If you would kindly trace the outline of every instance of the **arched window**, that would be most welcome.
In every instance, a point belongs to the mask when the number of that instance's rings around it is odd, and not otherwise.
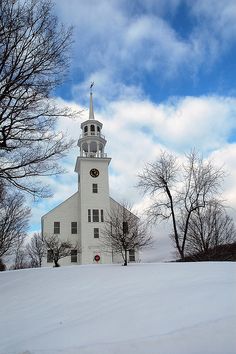
[[[90,129],[93,133],[95,130],[95,126],[93,125],[91,125]]]
[[[85,134],[88,130],[88,126],[85,126],[84,128],[84,132]]]
[[[97,132],[100,132],[100,128],[101,127],[97,126]]]

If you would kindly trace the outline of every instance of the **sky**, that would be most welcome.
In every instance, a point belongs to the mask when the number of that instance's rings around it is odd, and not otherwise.
[[[59,104],[64,104],[83,111],[76,120],[61,119],[58,124],[58,130],[62,130],[75,139],[79,139],[81,122],[88,119],[89,95],[89,88],[91,81],[95,82],[93,93],[95,118],[103,123],[103,132],[107,140],[106,152],[112,159],[110,167],[110,194],[118,201],[128,199],[137,210],[142,210],[147,201],[136,187],[138,173],[142,171],[145,164],[156,159],[161,150],[167,150],[181,156],[195,148],[205,157],[213,159],[217,165],[224,167],[227,175],[223,188],[223,195],[232,215],[236,218],[236,87],[236,0],[231,0],[81,0],[55,0],[55,11],[61,22],[68,26],[74,25],[74,41],[71,53],[71,63],[67,79],[54,93]],[[33,203],[31,230],[37,232],[40,228],[40,218],[44,214],[77,191],[77,177],[74,171],[75,161],[79,151],[75,146],[61,162],[67,173],[56,177],[45,178],[45,182],[50,185],[54,193],[54,197]],[[164,226],[157,226],[155,233],[160,234],[159,245],[160,260],[165,252],[164,241],[167,231]]]

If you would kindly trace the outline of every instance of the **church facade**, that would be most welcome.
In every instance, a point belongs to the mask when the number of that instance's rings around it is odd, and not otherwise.
[[[85,264],[100,263],[104,264],[119,263],[123,261],[121,255],[106,249],[101,240],[105,221],[112,209],[119,207],[119,205],[109,194],[109,178],[108,169],[111,159],[105,152],[106,141],[105,137],[102,133],[102,123],[94,118],[94,113],[92,92],[90,92],[90,99],[89,118],[85,121],[81,123],[81,134],[78,143],[80,153],[76,160],[75,171],[78,175],[78,191],[65,201],[43,216],[41,220],[42,230],[42,235],[45,237],[53,235],[57,235],[61,240],[68,240],[74,245],[78,245],[78,250],[74,249],[71,250],[71,255],[60,260],[61,265]],[[138,253],[131,250],[129,253],[129,261],[133,262],[138,260]],[[49,266],[53,264],[49,252],[47,257],[44,261],[44,266]]]

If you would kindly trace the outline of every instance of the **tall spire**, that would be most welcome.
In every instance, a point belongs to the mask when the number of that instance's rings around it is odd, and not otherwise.
[[[94,86],[94,82],[91,82],[90,89],[90,102],[89,115],[89,119],[90,119],[94,120],[95,119],[94,116],[93,101],[92,92],[92,87]]]

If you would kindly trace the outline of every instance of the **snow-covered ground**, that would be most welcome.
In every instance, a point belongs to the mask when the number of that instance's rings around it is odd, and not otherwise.
[[[221,263],[180,263],[138,264],[125,267],[118,265],[99,265],[36,269],[4,272],[0,273],[0,354],[7,354],[167,354],[236,354],[236,263]]]

